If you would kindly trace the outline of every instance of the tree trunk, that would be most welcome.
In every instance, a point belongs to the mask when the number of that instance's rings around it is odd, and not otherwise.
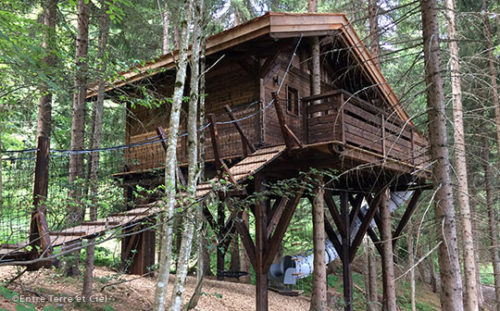
[[[443,86],[443,82],[441,77],[439,41],[439,34],[436,5],[436,0],[420,0],[422,18],[424,47],[425,77],[427,88],[428,124],[431,155],[431,160],[435,162],[433,166],[433,182],[436,192],[435,212],[437,236],[439,240],[445,241],[439,245],[438,254],[441,277],[441,306],[444,311],[458,311],[463,310],[462,285],[458,249],[455,216],[453,203],[448,146],[446,127],[446,119]]]
[[[377,270],[376,259],[373,245],[371,241],[368,237],[364,237],[364,246],[365,256],[364,260],[365,272],[364,270],[365,276],[366,300],[366,307],[367,311],[374,311],[378,310],[378,303],[377,280]]]
[[[1,140],[2,132],[2,120],[0,116],[0,219],[2,215],[3,201],[3,190],[2,185],[3,187],[2,180],[2,162],[3,164],[2,157],[2,138]],[[4,111],[3,104],[0,103],[0,115],[3,115]]]
[[[378,10],[379,8],[377,4],[377,0],[369,0],[368,6],[369,18],[370,45],[370,51],[374,61],[376,65],[380,68],[380,46],[379,37],[378,14]]]
[[[390,212],[389,205],[389,190],[385,189],[384,197],[380,206],[381,227],[380,229],[382,244],[382,260],[383,294],[383,310],[388,311],[397,311],[394,275],[394,270],[392,240],[392,233]]]
[[[408,246],[407,244],[408,250],[408,264],[410,271],[410,293],[411,307],[411,311],[417,311],[416,304],[416,297],[415,276],[414,257],[414,252],[413,231],[413,227],[411,223],[409,223],[407,231],[408,231],[407,236]]]
[[[43,14],[43,23],[46,27],[43,36],[42,47],[45,51],[46,55],[42,59],[42,63],[45,69],[49,71],[44,73],[48,78],[52,75],[50,71],[55,64],[56,60],[55,50],[56,46],[56,34],[55,29],[57,21],[57,10],[58,0],[50,0],[42,2],[44,11]],[[49,89],[50,88],[45,82],[40,88],[40,92],[41,94],[38,105],[38,113],[37,132],[36,137],[44,136],[45,137],[50,137],[51,125],[52,99],[52,94]]]
[[[479,310],[484,310],[484,298],[483,294],[481,281],[480,270],[479,251],[478,251],[480,236],[480,232],[478,228],[478,217],[476,205],[475,203],[471,203],[471,209],[472,227],[475,247],[476,251],[475,252],[475,257],[476,277],[478,292],[478,298]],[[470,190],[470,194],[471,202],[477,201],[477,189],[475,186],[471,186]]]
[[[110,16],[107,13],[109,6],[107,0],[101,0],[101,10],[100,14],[97,58],[99,62],[99,66],[97,71],[98,79],[98,92],[97,99],[93,107],[92,133],[90,149],[100,149],[101,143],[103,120],[103,110],[105,87],[106,62],[105,55],[107,48],[107,43],[109,31]],[[97,220],[98,206],[98,196],[97,198],[98,186],[99,152],[90,153],[89,185],[88,186],[90,191],[89,198],[91,202],[90,211],[90,220],[93,221]],[[92,292],[95,247],[93,244],[96,239],[89,239],[88,242],[87,252],[85,262],[85,269],[82,295],[85,297],[90,297]]]
[[[327,282],[325,256],[325,242],[324,219],[324,186],[322,177],[317,177],[317,185],[318,189],[312,202],[313,222],[313,241],[314,249],[313,268],[312,291],[310,310],[313,311],[318,311],[327,310]]]
[[[497,212],[495,212],[495,207],[493,193],[493,189],[489,159],[489,148],[487,138],[487,136],[483,136],[483,166],[485,174],[485,184],[486,196],[488,212],[490,244],[491,259],[493,267],[496,299],[496,310],[500,311],[500,250],[498,238],[497,224],[496,220]]]
[[[162,15],[163,31],[163,41],[162,48],[163,54],[167,54],[169,51],[169,13],[168,0],[165,0],[165,5],[164,10]]]
[[[488,0],[483,0],[483,9],[486,40],[488,55],[489,67],[491,83],[492,98],[495,109],[495,117],[497,140],[498,155],[500,158],[500,102],[497,83],[497,72],[496,72],[494,52],[495,48],[493,45],[492,36],[491,26],[489,21],[488,12]]]
[[[177,165],[176,160],[177,138],[179,130],[180,113],[182,103],[187,66],[187,51],[189,39],[188,32],[191,16],[192,0],[186,2],[183,18],[180,18],[181,32],[181,37],[177,64],[176,79],[171,107],[169,124],[166,156],[165,163],[165,191],[166,205],[164,211],[167,217],[161,227],[161,234],[164,234],[162,249],[162,258],[159,259],[159,273],[155,293],[154,310],[159,311],[164,311],[166,306],[166,297],[170,270],[172,251],[172,220],[174,213],[176,203],[175,196],[176,192],[175,183],[176,169]]]
[[[178,311],[182,308],[185,289],[185,285],[194,232],[194,226],[197,216],[196,212],[199,207],[196,203],[196,191],[199,168],[198,137],[198,110],[199,88],[199,73],[200,45],[202,26],[202,22],[201,15],[203,11],[203,0],[199,0],[194,2],[191,8],[193,11],[189,12],[192,16],[194,22],[193,37],[193,42],[191,48],[191,54],[190,67],[191,71],[190,88],[190,96],[188,116],[188,163],[187,192],[190,200],[187,200],[188,204],[185,208],[185,213],[182,240],[177,265],[175,282],[169,309],[171,311]]]
[[[476,270],[474,256],[475,252],[470,209],[467,168],[466,164],[465,143],[461,84],[461,76],[459,60],[459,49],[457,41],[457,32],[455,20],[455,7],[454,0],[445,0],[446,13],[448,25],[449,46],[450,54],[450,67],[453,109],[454,129],[455,167],[457,182],[458,207],[460,211],[462,226],[463,254],[464,276],[464,310],[469,311],[473,311],[478,310],[478,292],[476,276]]]
[[[76,68],[74,84],[72,120],[70,149],[75,151],[84,149],[85,118],[86,110],[85,106],[86,96],[88,65],[87,57],[88,49],[88,38],[90,7],[90,2],[83,0],[78,0],[78,19],[75,60]],[[71,154],[69,161],[69,169],[68,182],[70,187],[68,196],[71,200],[68,206],[67,224],[74,224],[79,223],[83,220],[84,212],[82,209],[82,187],[81,183],[84,175],[83,169],[84,165],[84,158],[83,154]],[[79,262],[79,251],[73,252],[73,259],[68,264],[66,268],[66,275],[75,275],[79,274],[78,264]]]
[[[313,13],[317,12],[318,1],[316,0],[308,0],[308,12],[315,12]]]

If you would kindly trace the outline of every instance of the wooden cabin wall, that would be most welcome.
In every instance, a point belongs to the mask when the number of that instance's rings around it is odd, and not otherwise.
[[[307,143],[308,138],[304,120],[305,107],[299,100],[299,111],[296,116],[288,111],[286,106],[287,96],[287,88],[290,87],[298,91],[298,98],[306,97],[311,95],[311,74],[309,69],[310,47],[307,45],[299,49],[285,80],[278,96],[280,105],[285,114],[286,123],[303,143]],[[280,83],[290,61],[292,51],[284,51],[279,56],[277,60],[277,69],[273,72],[271,77],[263,81],[262,92],[264,93],[265,103],[269,103],[272,99],[272,93],[277,92],[279,85],[275,79],[278,75],[280,78]],[[284,143],[276,113],[275,108],[272,106],[264,112],[264,139],[263,144],[268,145],[275,145]],[[332,80],[328,73],[329,72],[325,67],[325,63],[321,63],[321,88],[322,92],[327,92],[333,89]]]
[[[241,67],[237,62],[224,59],[206,74],[206,114],[214,113],[219,121],[228,121],[229,118],[224,109],[225,104],[230,106],[237,119],[257,111],[259,107],[257,100],[259,95],[257,79]],[[165,130],[168,128],[170,105],[166,103],[159,107],[150,108],[137,105],[133,107],[129,104],[129,111],[127,117],[127,144],[144,143],[149,138],[157,136],[156,128],[161,125]],[[160,142],[126,149],[127,170],[134,171],[162,167],[165,160],[165,152]],[[240,137],[234,124],[217,125],[220,139],[221,157],[226,158],[242,157],[243,152]],[[156,78],[147,89],[158,97],[170,97],[173,92],[174,79],[172,74],[169,78]],[[260,127],[257,116],[239,122],[250,141],[256,145],[260,142]],[[179,138],[177,150],[177,158],[180,163],[187,163],[187,136]],[[213,153],[209,131],[205,129],[206,149],[205,156],[207,161],[213,160]],[[184,103],[181,114],[180,133],[185,133],[187,122],[187,103]],[[189,94],[188,86],[184,95]],[[255,102],[252,106],[248,104]]]

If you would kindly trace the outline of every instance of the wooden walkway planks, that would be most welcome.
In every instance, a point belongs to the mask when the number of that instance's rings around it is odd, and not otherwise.
[[[72,227],[56,232],[50,232],[52,247],[69,245],[81,240],[103,234],[111,230],[118,230],[131,224],[144,221],[148,218],[157,214],[161,211],[162,201],[155,202],[126,211],[114,214],[96,221],[91,221],[85,222],[77,226]],[[249,155],[238,163],[229,169],[230,173],[234,175],[236,182],[241,183],[259,171],[282,154],[285,149],[285,145],[262,148]],[[7,259],[11,253],[27,253],[26,244],[16,245],[0,245],[0,262]],[[213,185],[218,178],[214,178],[211,180],[198,185],[196,192],[196,197],[200,200],[204,200],[213,189]]]

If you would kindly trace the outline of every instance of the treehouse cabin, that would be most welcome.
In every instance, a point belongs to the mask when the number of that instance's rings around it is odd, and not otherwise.
[[[368,163],[404,174],[417,172],[419,176],[425,176],[427,140],[416,129],[364,46],[343,14],[304,14],[268,13],[263,16],[210,37],[207,41],[207,65],[210,69],[206,74],[206,114],[215,116],[218,135],[219,157],[230,164],[237,162],[256,149],[286,144],[296,150],[310,154],[309,163],[316,163],[314,158],[325,154],[336,155],[328,165],[342,171]],[[159,127],[168,128],[170,105],[166,99],[171,97],[175,78],[175,52],[126,72],[108,88],[108,96],[127,105],[126,143],[138,145],[126,150],[125,170],[115,175],[130,181],[143,182],[164,166],[165,152],[163,144],[147,144],[159,135]],[[320,37],[320,93],[313,95],[312,84],[311,44],[313,37]],[[187,102],[182,109],[177,159],[181,168],[187,165],[187,135],[183,135],[187,124]],[[208,171],[213,168],[214,156],[212,139],[209,128],[205,128],[205,157]],[[96,91],[91,89],[88,97],[95,97]],[[189,95],[189,84],[184,93]],[[204,124],[211,123],[208,117]],[[123,93],[128,95],[124,101]]]
[[[205,108],[207,117],[199,123],[200,134],[205,138],[204,147],[205,170],[207,178],[228,178],[231,183],[240,185],[234,195],[241,196],[264,189],[265,182],[299,176],[299,172],[315,168],[334,169],[340,175],[325,192],[325,202],[335,223],[335,230],[325,217],[325,232],[343,263],[346,310],[352,310],[352,285],[350,265],[366,232],[375,241],[380,241],[371,224],[387,193],[404,192],[404,199],[397,201],[396,208],[411,198],[394,234],[395,242],[410,218],[420,194],[430,178],[427,140],[416,128],[344,14],[306,14],[268,13],[262,16],[208,38],[206,44],[206,75]],[[127,105],[126,144],[124,170],[113,175],[126,186],[129,200],[134,186],[153,187],[163,184],[163,171],[166,148],[160,139],[166,137],[170,108],[168,100],[173,94],[177,51],[122,73],[120,78],[107,86],[106,97]],[[256,273],[257,283],[257,310],[267,310],[267,275],[295,209],[304,192],[297,190],[293,197],[272,197],[249,208],[255,218],[255,240],[241,221],[232,221],[246,212],[235,209],[225,211],[221,203],[215,217],[206,208],[204,213],[208,222],[221,239],[217,248],[217,273],[224,276],[224,255],[230,242],[224,236],[237,231]],[[154,232],[145,231],[139,239],[139,246],[131,246],[133,237],[123,239],[124,259],[133,247],[139,250],[133,259],[135,272],[141,275],[154,259]],[[180,180],[185,173],[187,164],[187,102],[182,107],[177,154]],[[199,184],[196,194],[200,200],[211,191],[213,184],[209,181]],[[319,74],[313,65],[313,40],[319,41]],[[98,91],[92,87],[87,95],[90,100],[96,97]],[[188,84],[184,95],[190,94]]]

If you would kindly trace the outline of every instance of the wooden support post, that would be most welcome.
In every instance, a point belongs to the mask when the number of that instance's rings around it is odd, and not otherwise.
[[[345,127],[344,108],[344,94],[342,93],[341,92],[339,96],[340,106],[339,111],[341,127],[341,140],[344,145],[346,144],[346,131]]]
[[[217,170],[221,170],[219,176],[223,176],[222,172],[225,172],[228,176],[229,180],[235,185],[237,185],[237,183],[233,176],[229,170],[229,169],[223,160],[220,155],[220,148],[219,144],[217,126],[215,116],[213,113],[208,115],[210,123],[210,128],[211,140],[213,149],[214,157],[217,169]]]
[[[251,153],[255,152],[256,150],[255,148],[243,131],[236,119],[231,109],[228,105],[225,105],[225,109],[231,120],[235,122],[232,124],[234,124],[240,135],[242,142],[244,155],[246,158],[247,154],[246,148],[247,146]]]
[[[268,241],[267,249],[264,258],[263,270],[267,272],[269,269],[272,263],[280,245],[291,220],[298,204],[301,198],[303,193],[303,189],[300,189],[292,200],[288,200],[285,208],[280,218],[275,231]],[[267,231],[266,233],[266,239],[267,237]]]
[[[43,136],[39,136],[37,142],[37,150],[35,169],[34,189],[33,194],[34,211],[31,216],[30,233],[29,238],[31,247],[33,245],[33,254],[36,258],[40,256],[45,257],[52,255],[52,250],[48,226],[46,219],[46,211],[44,201],[47,197],[49,177],[49,166],[50,138]],[[43,266],[50,267],[53,261],[44,261],[46,262],[36,263],[28,267],[29,270],[35,270]],[[39,255],[37,248],[37,246],[42,251]]]
[[[349,232],[351,233],[353,230],[354,225],[354,221],[358,216],[359,213],[361,209],[362,202],[364,197],[363,194],[358,194],[354,199],[350,194],[349,196],[349,200],[351,204],[352,208],[352,210],[350,216],[350,220],[351,224]]]
[[[122,240],[122,264],[125,267],[128,274],[153,276],[149,273],[154,264],[155,244],[155,230],[152,229],[154,220],[152,219],[148,219],[149,222],[144,222],[134,227],[133,231],[140,231],[140,232],[127,237]],[[127,229],[126,233],[131,233],[131,231]]]
[[[335,203],[333,199],[333,195],[330,190],[325,190],[325,203],[326,203],[332,217],[338,229],[341,236],[347,235],[346,234],[346,230],[345,225],[342,220],[341,216]]]
[[[288,200],[285,196],[279,200],[276,201],[275,206],[268,215],[269,216],[267,228],[267,238],[271,238],[270,237],[274,229],[281,217],[283,210],[287,204]]]
[[[397,241],[405,227],[409,221],[411,217],[417,206],[417,202],[422,192],[421,188],[417,190],[415,190],[414,194],[413,194],[411,199],[407,206],[407,207],[397,227],[392,236],[393,240],[392,242],[393,244],[393,248],[394,248],[397,242]]]
[[[337,254],[341,254],[342,252],[342,246],[333,228],[325,215],[324,221],[325,227],[325,231],[327,234],[328,238],[332,243],[334,245],[335,249],[337,252]]]
[[[343,277],[344,299],[344,311],[353,311],[352,274],[350,256],[350,234],[346,234],[342,236],[342,247],[341,258],[343,266]],[[350,220],[348,204],[348,193],[345,191],[340,192],[341,217],[343,222],[346,228],[350,228]]]
[[[249,232],[248,227],[246,223],[242,221],[236,221],[235,224],[236,229],[239,234],[241,238],[242,243],[247,253],[249,259],[255,271],[257,270],[256,267],[256,249]],[[240,211],[239,215],[238,213],[238,218],[242,220],[242,212]]]
[[[369,208],[365,215],[362,217],[362,221],[355,237],[351,246],[350,255],[350,262],[352,262],[365,234],[370,226],[371,222],[379,208],[380,202],[382,195],[378,194],[374,200],[369,201]]]
[[[264,267],[264,259],[267,248],[266,241],[267,241],[266,234],[267,232],[266,209],[263,202],[257,202],[255,205],[255,230],[256,248],[255,247],[256,260],[256,311],[268,311],[268,274]],[[263,190],[262,177],[258,175],[255,178],[255,192],[259,193]]]

